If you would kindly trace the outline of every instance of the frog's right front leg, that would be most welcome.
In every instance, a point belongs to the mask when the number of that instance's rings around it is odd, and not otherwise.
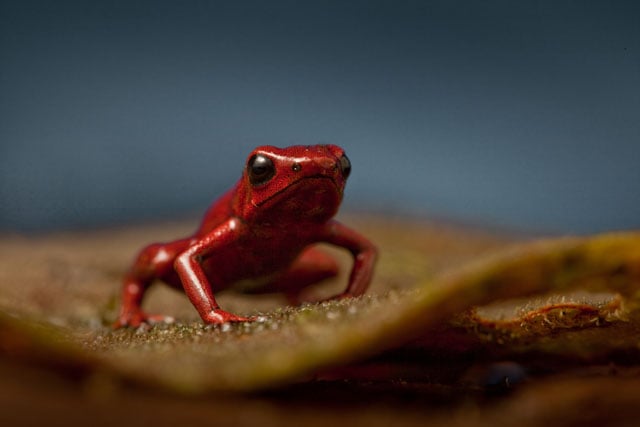
[[[250,318],[242,317],[222,310],[216,301],[209,281],[201,265],[202,260],[214,254],[218,250],[238,242],[247,231],[244,223],[236,218],[232,218],[214,229],[206,235],[196,241],[177,257],[174,264],[174,268],[182,283],[185,292],[205,323],[212,324],[219,324],[229,322],[239,322],[253,320]],[[219,263],[236,262],[237,260],[218,259]]]
[[[187,248],[193,241],[192,239],[182,239],[166,244],[152,244],[141,250],[131,268],[125,276],[123,281],[120,312],[113,327],[118,328],[128,326],[137,327],[144,323],[155,323],[172,320],[170,316],[158,315],[150,315],[144,312],[141,307],[145,292],[152,283],[158,279],[166,281],[175,286],[171,277],[176,275],[173,271],[173,265],[175,258]]]

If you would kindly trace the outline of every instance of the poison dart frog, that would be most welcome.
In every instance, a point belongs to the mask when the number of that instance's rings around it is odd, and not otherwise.
[[[254,320],[221,310],[213,294],[226,289],[233,289],[249,293],[281,292],[294,301],[306,287],[336,275],[339,268],[334,258],[312,245],[323,242],[344,248],[352,254],[354,260],[346,290],[333,298],[355,297],[365,293],[371,280],[377,255],[377,249],[368,239],[334,219],[342,199],[346,181],[351,171],[351,164],[343,149],[334,145],[289,146],[285,147],[261,146],[250,152],[241,178],[233,188],[210,206],[196,232],[188,237],[167,243],[154,243],[142,249],[123,281],[121,308],[114,327],[133,326],[172,320],[169,316],[147,314],[140,308],[145,292],[152,283],[159,280],[184,291],[204,322],[208,324]]]

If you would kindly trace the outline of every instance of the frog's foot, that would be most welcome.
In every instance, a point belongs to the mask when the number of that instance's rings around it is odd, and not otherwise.
[[[160,323],[168,323],[166,324],[174,323],[175,319],[171,316],[159,315],[149,315],[140,310],[133,312],[121,314],[112,326],[115,329],[126,327],[136,328],[145,325],[152,325]]]
[[[215,309],[201,317],[206,324],[223,324],[229,322],[249,322],[254,321],[258,318],[254,317],[245,317],[236,315],[225,311],[220,309]]]

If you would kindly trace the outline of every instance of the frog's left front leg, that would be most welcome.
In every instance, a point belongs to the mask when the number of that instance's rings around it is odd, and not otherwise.
[[[232,218],[216,228],[195,243],[177,257],[174,264],[174,268],[180,279],[186,294],[199,313],[205,323],[214,324],[229,322],[248,321],[253,319],[235,315],[221,309],[216,301],[208,279],[203,270],[201,263],[205,257],[212,254],[217,250],[235,242],[246,232],[244,223],[236,219]]]
[[[367,289],[371,281],[377,257],[377,249],[368,239],[337,221],[333,220],[327,223],[322,231],[321,240],[327,243],[342,247],[350,251],[354,258],[354,261],[350,276],[348,285],[345,291],[333,298],[339,298],[362,295]]]
[[[162,244],[158,243],[149,245],[140,251],[134,263],[124,278],[121,297],[121,307],[117,320],[113,325],[114,329],[127,326],[137,327],[145,323],[167,322],[173,319],[169,316],[157,315],[149,315],[142,310],[141,305],[146,291],[156,279],[162,280],[174,286],[171,280],[173,271],[172,267],[174,258],[189,246],[192,241],[188,238]]]

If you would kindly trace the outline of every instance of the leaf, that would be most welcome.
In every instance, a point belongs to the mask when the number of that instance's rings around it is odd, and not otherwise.
[[[588,238],[555,239],[525,244],[509,249],[496,249],[504,246],[508,239],[468,230],[459,233],[440,226],[413,226],[370,220],[361,224],[383,249],[380,266],[371,294],[357,299],[296,307],[282,307],[272,301],[260,302],[264,309],[258,322],[207,327],[194,317],[183,316],[177,324],[156,326],[148,329],[114,331],[101,325],[101,321],[108,321],[115,307],[106,303],[117,287],[119,269],[127,265],[122,243],[131,241],[127,232],[49,239],[29,254],[28,263],[32,265],[48,264],[48,272],[41,274],[15,267],[26,263],[19,255],[34,243],[14,240],[4,246],[13,248],[11,259],[2,266],[25,279],[27,298],[20,300],[12,288],[2,294],[2,305],[13,317],[0,316],[0,326],[13,337],[25,335],[39,352],[49,352],[84,369],[100,369],[130,380],[162,386],[174,391],[192,394],[215,390],[256,390],[308,378],[325,369],[364,359],[421,337],[423,343],[430,341],[428,333],[449,322],[473,335],[483,320],[473,319],[472,308],[500,300],[549,293],[566,293],[578,289],[590,292],[605,292],[614,300],[618,293],[625,314],[609,321],[623,322],[637,312],[640,281],[640,235],[636,233],[607,234]],[[242,307],[250,297],[227,300],[229,306]],[[176,295],[168,295],[169,299],[181,301]],[[69,240],[75,240],[75,246],[69,247]],[[20,354],[28,353],[28,344]]]

